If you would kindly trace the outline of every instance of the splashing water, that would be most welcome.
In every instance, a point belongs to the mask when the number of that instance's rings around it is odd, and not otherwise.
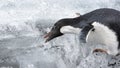
[[[118,0],[95,0],[94,2],[91,0],[87,0],[87,2],[84,0],[67,0],[69,1],[63,0],[36,0],[1,0],[0,3],[0,68],[112,68],[108,66],[108,61],[109,61],[111,57],[105,54],[98,53],[92,54],[92,52],[93,48],[102,47],[107,48],[107,47],[99,45],[95,46],[96,45],[83,45],[79,44],[78,36],[76,35],[65,35],[61,37],[55,39],[50,42],[46,43],[43,42],[45,41],[43,38],[44,34],[49,31],[52,25],[58,20],[62,18],[70,18],[75,16],[75,12],[76,13],[84,14],[98,8],[109,8],[120,9],[120,1]]]

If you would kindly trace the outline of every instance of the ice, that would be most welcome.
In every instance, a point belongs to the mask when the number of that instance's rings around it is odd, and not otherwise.
[[[70,34],[59,37],[47,43],[43,43],[46,41],[43,37],[50,29],[56,21],[62,18],[71,18],[76,16],[75,13],[80,13],[81,15],[91,11],[98,8],[109,8],[120,9],[120,1],[118,0],[94,0],[96,1],[88,0],[0,0],[0,68],[119,68],[120,66],[119,56],[115,57],[108,55],[104,53],[92,53],[93,49],[96,48],[103,48],[101,47],[107,48],[107,47],[103,45],[99,45],[81,44],[79,42],[78,36],[76,35]]]

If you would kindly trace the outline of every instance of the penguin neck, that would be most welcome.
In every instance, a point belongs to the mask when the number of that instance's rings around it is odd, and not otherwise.
[[[72,21],[77,24],[78,23],[83,20],[82,16],[78,16],[80,17],[73,18]]]
[[[60,32],[64,34],[79,34],[81,30],[82,29],[78,27],[80,26],[75,26],[79,23],[81,23],[79,22],[83,20],[82,16],[79,16],[79,17],[68,19],[69,21],[69,25],[64,25],[66,26],[61,27]]]

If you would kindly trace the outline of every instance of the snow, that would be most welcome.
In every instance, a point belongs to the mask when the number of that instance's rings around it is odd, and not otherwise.
[[[87,44],[85,45],[79,44],[78,36],[73,34],[67,35],[62,36],[51,41],[47,43],[44,43],[45,39],[43,37],[45,33],[49,31],[52,25],[58,20],[62,18],[70,18],[75,16],[75,13],[79,13],[79,11],[81,15],[98,8],[109,8],[120,9],[120,1],[118,0],[94,0],[96,1],[88,0],[61,0],[0,0],[0,68],[118,68],[120,67],[119,56],[115,57],[102,53],[92,53],[93,49],[96,48],[103,48],[101,47],[108,48],[102,45],[91,45]]]

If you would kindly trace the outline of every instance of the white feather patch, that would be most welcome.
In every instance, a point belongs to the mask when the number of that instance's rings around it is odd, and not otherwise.
[[[116,33],[114,31],[110,29],[106,26],[98,22],[94,22],[92,25],[94,26],[95,31],[89,31],[91,32],[87,35],[89,35],[87,41],[90,42],[101,44],[103,44],[107,46],[109,48],[108,53],[114,55],[116,55],[118,52],[118,43]]]
[[[60,30],[61,33],[66,34],[79,34],[81,30],[80,28],[76,28],[68,25],[69,26],[63,26]]]

